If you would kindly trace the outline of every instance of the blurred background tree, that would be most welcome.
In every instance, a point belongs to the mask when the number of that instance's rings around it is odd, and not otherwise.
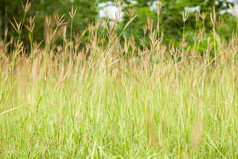
[[[74,0],[76,1],[68,0],[31,0],[31,8],[27,14],[27,17],[31,16],[35,16],[36,28],[35,26],[34,35],[35,39],[39,41],[44,39],[42,32],[44,32],[44,27],[45,17],[58,13],[60,15],[65,15],[66,21],[70,23],[70,17],[68,13],[71,11],[71,6],[76,6],[78,11],[75,17],[73,29],[78,32],[82,31],[88,24],[94,21],[98,14],[98,10],[96,0]],[[9,28],[9,35],[13,35],[16,36],[15,32],[12,27],[9,21],[13,21],[14,16],[18,22],[23,19],[24,13],[20,0],[0,0],[0,8],[1,12],[0,19],[0,37],[4,38],[5,29]],[[22,0],[22,4],[26,4],[27,0]]]
[[[186,33],[191,42],[195,39],[189,35],[193,35],[195,28],[203,25],[203,22],[200,16],[200,21],[196,22],[196,13],[200,12],[207,16],[206,17],[204,23],[208,33],[212,30],[212,24],[210,19],[210,15],[213,11],[213,6],[215,6],[215,10],[217,15],[217,21],[220,18],[225,21],[219,26],[219,30],[223,33],[222,35],[226,38],[231,35],[232,31],[235,27],[235,17],[228,13],[223,12],[229,8],[227,1],[223,0],[172,0],[169,1],[165,0],[161,0],[161,13],[159,18],[160,22],[160,31],[164,31],[164,41],[167,43],[174,42],[174,44],[179,43],[179,41],[183,35],[183,30],[184,24],[182,16],[186,9],[188,13],[188,18],[186,21]],[[141,0],[137,0],[137,4],[129,3],[132,1],[126,1],[127,7],[124,8],[128,10],[131,7],[136,7],[136,12],[137,18],[132,22],[132,26],[137,26],[133,27],[133,31],[128,31],[127,29],[126,35],[132,34],[143,37],[143,28],[147,23],[147,16],[154,21],[154,27],[155,29],[158,20],[156,10],[156,4],[157,0],[151,0],[147,1]],[[130,18],[126,13],[122,23],[122,27],[127,23]]]
[[[186,22],[186,35],[191,42],[194,40],[190,34],[195,31],[196,27],[205,24],[208,34],[209,34],[212,27],[209,13],[213,11],[213,5],[216,9],[216,12],[224,21],[222,25],[218,26],[220,31],[225,38],[229,36],[235,27],[234,19],[235,17],[228,13],[218,14],[228,8],[228,2],[225,0],[173,0],[168,1],[166,0],[161,0],[162,6],[161,14],[159,18],[160,22],[160,32],[164,30],[164,41],[168,43],[172,42],[176,44],[180,41],[183,34],[183,28],[184,24],[182,16],[186,8],[193,11],[188,13],[189,17]],[[66,21],[70,22],[70,17],[68,13],[73,5],[77,9],[77,13],[74,19],[73,31],[80,33],[90,23],[99,18],[99,9],[98,4],[105,2],[114,1],[112,0],[30,0],[32,5],[27,17],[32,16],[36,16],[35,22],[37,23],[34,32],[34,39],[38,41],[38,42],[44,39],[44,27],[45,17],[55,13],[59,13],[59,16],[65,14]],[[135,8],[136,19],[131,24],[123,33],[128,37],[134,35],[138,44],[140,43],[138,39],[143,37],[144,31],[144,27],[147,23],[147,19],[148,17],[154,21],[153,25],[155,29],[158,19],[156,9],[156,4],[157,0],[125,0],[122,1],[124,16],[118,26],[118,30],[122,30],[131,17],[132,16],[125,13],[131,11]],[[8,27],[10,36],[17,36],[8,20],[13,21],[13,17],[15,17],[17,21],[20,21],[24,15],[23,9],[19,0],[0,0],[0,8],[1,12],[0,17],[0,37],[4,39],[4,33]],[[201,20],[196,23],[196,11],[205,12],[206,18],[203,24]],[[27,39],[28,34],[23,34],[22,38]],[[26,0],[22,0],[23,4],[26,3]]]

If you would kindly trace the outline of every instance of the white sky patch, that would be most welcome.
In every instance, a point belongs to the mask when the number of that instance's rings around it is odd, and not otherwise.
[[[234,8],[236,11],[237,12],[236,14],[234,13],[233,12],[231,9],[227,9],[219,12],[221,14],[223,14],[228,13],[238,17],[237,13],[238,14],[238,0],[228,0],[226,1],[234,4]]]
[[[236,14],[234,13],[233,12],[231,9],[227,9],[219,12],[221,14],[223,14],[228,13],[233,15],[237,17],[238,17],[238,6],[236,3],[234,6],[235,11],[236,9]]]
[[[113,2],[104,2],[102,3],[101,3],[97,6],[100,8],[99,12],[99,16],[102,17],[107,17],[111,19],[115,19],[117,14],[120,13],[120,15],[118,15],[122,18],[118,20],[121,21],[124,15],[123,11],[122,13],[122,8],[117,7]],[[184,7],[187,12],[190,13],[195,12],[199,12],[201,7],[199,6],[195,6],[197,7]],[[148,4],[150,5],[150,11],[154,12],[155,10],[156,12],[157,8],[158,1],[154,1],[152,4]],[[226,0],[229,2],[234,4],[235,8],[237,11],[238,13],[238,0]],[[229,13],[234,15],[230,8],[222,11],[221,10],[220,14]],[[139,3],[135,0],[129,0],[132,4],[136,4]],[[73,1],[75,0],[70,0]]]
[[[123,11],[122,13],[122,8],[120,7],[114,6],[116,5],[112,2],[104,2],[106,3],[101,3],[97,6],[101,9],[99,11],[99,16],[102,17],[107,17],[111,19],[112,19],[121,18],[117,20],[121,21],[124,15]]]
[[[227,0],[227,2],[234,3],[236,3],[237,5],[238,1],[238,0]]]
[[[133,5],[134,3],[134,5],[138,3],[137,1],[133,0],[129,0]]]
[[[98,7],[100,8],[99,13],[99,17],[107,17],[111,19],[116,19],[118,15],[120,17],[119,21],[121,21],[124,16],[124,14],[122,10],[123,8],[121,7],[117,7],[115,4],[115,3],[108,1],[110,2],[104,2],[99,4]],[[128,0],[134,5],[136,5],[138,2],[135,0]]]
[[[199,6],[195,6],[197,7],[186,7],[184,8],[186,12],[187,11],[189,13],[199,12],[201,7]]]
[[[157,7],[158,1],[154,1],[151,5],[149,3],[150,7],[150,11],[153,11],[151,12],[156,11],[157,11]]]

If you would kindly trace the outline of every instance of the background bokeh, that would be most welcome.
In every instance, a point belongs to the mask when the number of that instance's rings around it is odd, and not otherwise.
[[[107,17],[112,20],[115,18],[115,13],[120,11],[123,16],[119,21],[117,26],[119,31],[121,31],[128,21],[132,18],[126,13],[131,12],[138,16],[131,24],[131,26],[124,31],[125,36],[128,37],[134,35],[136,41],[139,45],[139,38],[143,36],[143,28],[147,23],[147,19],[148,17],[153,20],[155,25],[158,20],[156,11],[158,2],[157,0],[125,0],[118,4],[113,1],[103,0],[31,0],[31,8],[28,16],[36,16],[36,26],[34,32],[34,39],[39,42],[44,38],[44,34],[41,33],[45,31],[45,17],[58,13],[60,15],[65,15],[67,21],[70,21],[69,11],[73,5],[77,9],[77,13],[74,19],[73,28],[73,32],[82,33],[84,29],[91,23],[99,19]],[[192,35],[196,27],[200,27],[204,24],[201,20],[197,22],[195,16],[197,12],[205,13],[206,17],[205,22],[206,32],[210,34],[212,26],[209,13],[213,11],[213,6],[215,6],[217,15],[217,20],[221,19],[221,23],[217,26],[218,30],[217,31],[225,38],[229,38],[236,26],[236,18],[229,8],[229,4],[236,7],[237,0],[169,0],[171,1],[161,0],[162,8],[161,13],[159,18],[160,22],[160,32],[164,31],[164,42],[169,44],[171,41],[176,45],[182,37],[184,24],[182,14],[187,11],[189,17],[186,22],[186,34],[187,40],[193,43],[194,40]],[[4,33],[8,27],[8,39],[12,36],[17,36],[8,20],[13,21],[13,17],[20,21],[24,15],[24,14],[20,0],[0,0],[0,37],[4,39]],[[24,4],[27,0],[23,0]],[[28,34],[22,34],[26,36]],[[68,37],[69,33],[67,33]]]

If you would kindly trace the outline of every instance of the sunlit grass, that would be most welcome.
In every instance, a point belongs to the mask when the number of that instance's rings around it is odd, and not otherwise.
[[[1,74],[1,113],[0,117],[1,145],[1,157],[18,158],[33,157],[39,157],[43,156],[47,158],[58,157],[68,158],[95,157],[110,158],[115,157],[136,158],[153,157],[208,158],[221,157],[236,158],[238,154],[237,121],[237,102],[238,85],[236,67],[223,64],[215,68],[209,67],[204,70],[204,65],[194,65],[190,67],[171,64],[157,64],[151,72],[141,69],[132,68],[132,70],[115,68],[112,64],[106,68],[100,61],[96,66],[86,67],[87,63],[82,67],[73,66],[69,63],[64,65],[65,74],[61,68],[57,69],[57,65],[49,62],[41,65],[26,63],[18,66],[18,74],[13,76],[2,69]],[[48,77],[45,70],[53,69]],[[11,77],[14,81],[11,85]]]
[[[110,25],[104,22],[106,32],[104,36],[97,36],[101,22],[89,26],[82,36],[76,35],[73,38],[72,27],[70,33],[70,40],[67,39],[64,26],[59,25],[54,28],[48,28],[49,34],[55,30],[55,34],[46,36],[46,46],[43,48],[31,42],[30,55],[25,51],[25,47],[17,39],[9,42],[1,42],[0,75],[0,158],[213,158],[238,158],[238,109],[238,95],[237,37],[233,36],[228,44],[228,41],[209,40],[201,28],[193,48],[187,47],[185,34],[179,48],[163,45],[163,36],[153,29],[152,22],[148,19],[148,35],[143,38],[149,40],[149,46],[145,46],[142,39],[142,49],[135,45],[134,38],[124,38],[123,43],[116,32],[115,23]],[[84,34],[90,38],[86,43],[84,48],[79,48]],[[208,47],[201,51],[196,48],[202,43],[206,43]],[[56,44],[54,40],[61,36],[64,44]],[[57,16],[59,23],[64,21],[63,17]],[[214,37],[220,36],[214,32]],[[76,14],[72,9],[71,14]]]

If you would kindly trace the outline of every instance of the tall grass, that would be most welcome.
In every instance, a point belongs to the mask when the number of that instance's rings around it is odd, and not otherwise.
[[[171,45],[167,46],[163,44],[163,34],[158,33],[159,25],[154,29],[152,20],[148,19],[147,33],[142,41],[143,48],[136,46],[133,37],[122,39],[117,32],[116,27],[117,19],[109,24],[108,21],[98,22],[94,25],[90,25],[81,35],[72,33],[73,17],[76,13],[72,8],[72,20],[70,26],[70,40],[66,35],[66,23],[62,16],[46,17],[45,40],[45,49],[39,44],[31,43],[31,53],[27,52],[20,38],[9,41],[0,41],[0,158],[238,158],[238,109],[238,69],[237,62],[238,38],[234,32],[229,41],[222,40],[213,29],[214,37],[213,41],[206,36],[203,27],[193,35],[198,40],[192,49],[186,42],[185,33],[181,41],[181,48],[175,48]],[[207,43],[207,48],[202,51],[195,48],[202,43]],[[98,32],[103,23],[105,34]],[[63,44],[55,43],[58,38],[63,38]],[[143,45],[145,39],[149,41],[149,45]],[[83,40],[86,47],[80,47]],[[29,29],[29,35],[33,35],[33,31]],[[184,23],[184,32],[186,31],[185,18]],[[214,24],[216,19],[211,16]],[[20,36],[21,25],[18,30]],[[215,50],[215,56],[211,55]]]

